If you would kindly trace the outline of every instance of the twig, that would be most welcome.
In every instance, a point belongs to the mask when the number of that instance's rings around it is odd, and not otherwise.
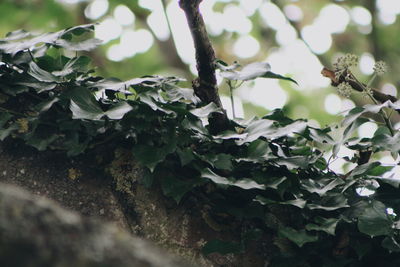
[[[372,94],[368,93],[368,95],[375,104],[381,103],[385,103],[387,101],[395,102],[399,100],[396,97],[379,92],[375,89],[371,89]],[[337,87],[341,83],[345,81],[344,75],[347,75],[347,72],[339,77],[339,81],[336,77],[335,74],[332,70],[325,68],[320,73],[325,77],[331,79],[331,86]],[[354,90],[361,92],[365,91],[368,86],[360,82],[351,74],[351,79],[346,79],[346,80]],[[394,130],[391,122],[388,116],[384,110],[381,110],[380,113],[384,121],[392,136],[394,136]],[[397,112],[400,113],[400,109],[396,109]]]
[[[396,97],[379,92],[377,89],[372,89],[372,95],[375,99],[381,103],[383,103],[387,101],[391,101],[393,103],[399,100]],[[321,73],[323,76],[329,78],[331,81],[331,85],[335,87],[337,87],[340,83],[344,81],[344,77],[340,77],[338,81],[335,77],[335,72],[331,70],[325,67],[324,67]],[[362,83],[351,80],[346,81],[348,82],[353,89],[361,93],[364,89],[363,88],[364,85]],[[400,113],[400,109],[399,110],[395,110]]]

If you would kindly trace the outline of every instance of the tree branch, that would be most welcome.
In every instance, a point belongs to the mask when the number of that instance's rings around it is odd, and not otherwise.
[[[204,103],[215,103],[218,107],[222,108],[222,104],[218,94],[218,89],[216,80],[214,60],[215,62],[215,53],[208,36],[203,18],[199,10],[199,6],[202,0],[179,0],[179,4],[186,16],[187,22],[191,32],[196,52],[196,59],[198,75],[199,77],[192,82],[195,93]],[[210,125],[215,133],[225,129],[226,129],[228,122],[225,111],[223,114],[219,113],[215,113],[210,121]]]
[[[339,79],[340,80],[336,79],[334,71],[331,70],[325,67],[321,72],[321,74],[325,77],[329,78],[331,81],[331,85],[335,87],[337,87],[340,83],[344,82],[344,77],[340,77]],[[383,103],[389,100],[394,103],[395,102],[399,100],[396,97],[379,92],[377,89],[372,89],[372,93],[374,98],[378,101],[382,103]],[[353,89],[359,92],[362,92],[363,90],[362,86],[356,82],[351,80],[346,81],[348,82]],[[400,109],[396,111],[400,113]]]

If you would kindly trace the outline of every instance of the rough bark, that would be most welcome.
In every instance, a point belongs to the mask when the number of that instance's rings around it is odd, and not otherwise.
[[[92,219],[82,219],[79,215],[65,210],[50,201],[43,198],[34,197],[29,193],[10,185],[0,184],[0,266],[114,266],[161,267],[171,266],[175,267],[182,266],[190,266],[179,262],[147,242],[138,238],[133,237],[110,224],[104,224]]]
[[[222,104],[219,97],[216,77],[215,72],[215,53],[210,41],[208,35],[204,21],[199,9],[199,6],[202,0],[180,0],[179,4],[182,10],[184,11],[194,44],[196,53],[196,59],[198,75],[198,78],[192,82],[193,88],[197,96],[205,103],[215,103],[217,106],[222,108]],[[210,124],[214,133],[226,129],[228,122],[225,111],[224,113],[214,113],[211,121],[210,119]]]
[[[214,239],[238,241],[241,232],[237,229],[224,229],[224,225],[217,225],[217,231],[215,223],[207,212],[207,207],[197,201],[189,199],[178,205],[172,200],[165,197],[159,187],[148,188],[141,184],[143,173],[142,169],[133,158],[129,150],[117,148],[112,152],[106,148],[108,156],[114,158],[110,164],[106,165],[93,162],[94,155],[89,153],[79,158],[71,159],[60,153],[54,151],[40,152],[21,144],[14,140],[6,142],[0,142],[0,183],[4,183],[16,185],[30,191],[33,195],[50,198],[63,207],[76,212],[83,218],[112,222],[122,231],[123,235],[134,235],[149,241],[171,254],[186,261],[192,266],[216,267],[221,266],[261,266],[263,258],[258,256],[259,250],[254,248],[251,253],[238,255],[223,255],[213,254],[206,257],[202,253],[202,247],[206,242]],[[76,176],[69,170],[74,170],[80,175]],[[96,153],[96,158],[101,158],[101,153]],[[83,224],[88,219],[80,219]],[[103,172],[106,166],[107,173]],[[22,259],[26,256],[21,254]]]

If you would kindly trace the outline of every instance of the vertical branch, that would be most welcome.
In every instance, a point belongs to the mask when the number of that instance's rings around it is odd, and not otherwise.
[[[222,105],[218,95],[218,91],[216,81],[214,61],[215,61],[215,53],[208,36],[203,18],[199,10],[199,5],[202,0],[180,0],[179,3],[185,13],[194,43],[196,54],[196,59],[198,74],[199,77],[193,83],[193,85],[195,92],[203,102],[207,103],[214,102],[217,106],[222,107]]]
[[[215,103],[217,106],[222,108],[222,104],[218,94],[218,90],[214,64],[215,58],[215,53],[208,36],[203,18],[198,7],[203,0],[179,0],[179,5],[184,12],[189,26],[195,47],[198,78],[193,81],[193,88],[197,96],[205,103]],[[224,113],[214,113],[210,121],[211,130],[214,134],[227,128],[228,122],[225,111]]]

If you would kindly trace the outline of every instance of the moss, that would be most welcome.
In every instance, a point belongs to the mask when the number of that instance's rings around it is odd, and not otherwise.
[[[114,153],[115,156],[109,167],[107,169],[113,179],[115,183],[115,189],[128,197],[129,202],[134,202],[135,192],[134,185],[138,182],[138,178],[141,174],[141,170],[137,163],[134,160],[130,151],[122,148],[117,148]]]

